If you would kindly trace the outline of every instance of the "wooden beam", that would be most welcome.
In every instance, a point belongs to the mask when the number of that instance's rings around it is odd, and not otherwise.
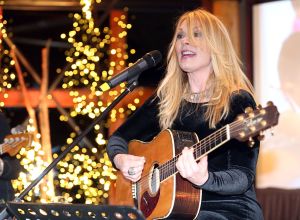
[[[221,19],[224,24],[227,28],[232,41],[234,47],[239,58],[241,54],[240,49],[240,9],[239,0],[214,0],[213,3],[213,13]]]
[[[52,153],[51,137],[50,124],[49,109],[47,105],[48,104],[47,100],[47,96],[49,79],[49,53],[51,41],[48,40],[45,48],[42,49],[42,74],[40,94],[40,102],[38,107],[39,109],[38,113],[41,137],[41,148],[44,153],[42,156],[44,162],[47,162],[47,164],[51,164],[53,160]],[[40,187],[41,199],[48,201],[50,195],[55,197],[54,182],[53,183],[54,176],[53,169],[44,177]]]
[[[80,1],[76,0],[7,0],[9,1],[4,1],[3,5],[4,9],[13,10],[57,10],[61,9],[61,10],[65,9],[70,10],[80,10],[81,8]]]
[[[23,95],[21,90],[9,90],[5,92],[9,95],[7,99],[3,100],[5,104],[4,107],[7,108],[13,107],[16,108],[23,108],[25,107]],[[154,89],[149,87],[140,87],[127,95],[126,99],[119,103],[118,107],[126,105],[131,102],[136,98],[139,98],[142,102],[151,95],[154,91]],[[62,89],[57,89],[52,91],[52,93],[63,108],[70,108],[74,107],[73,99],[70,95],[70,91]],[[40,91],[36,89],[28,89],[27,91],[31,106],[35,108],[37,107],[39,103]],[[52,98],[52,96],[48,95],[48,103],[49,108],[56,108],[56,102]],[[98,98],[96,96],[95,99],[103,100],[105,102],[112,99],[107,92]],[[84,95],[88,97],[91,91],[87,89],[78,89],[79,95]],[[0,92],[0,97],[3,97],[3,92]]]
[[[115,20],[115,19],[119,19],[123,16],[125,16],[125,20],[123,20],[123,22],[127,23],[127,13],[121,10],[112,10],[110,13],[110,21],[111,37],[116,39],[117,40],[111,42],[110,46],[110,50],[114,49],[118,53],[122,54],[126,54],[126,50],[124,46],[125,45],[127,44],[127,39],[126,37],[120,38],[119,35],[123,30],[119,24]],[[114,71],[114,75],[116,75],[120,73],[126,66],[120,64],[120,61],[126,61],[123,57],[119,57],[111,54],[109,58],[110,62],[114,62],[117,64],[113,67],[109,67]],[[108,134],[110,135],[127,119],[118,117],[118,119],[114,122],[109,119],[108,122],[109,123]],[[117,92],[116,94],[120,94],[120,87],[117,87],[113,90]],[[115,96],[110,98],[110,102],[111,101],[115,98]]]

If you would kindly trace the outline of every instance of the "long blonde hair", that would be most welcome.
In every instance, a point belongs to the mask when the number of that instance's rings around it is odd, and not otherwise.
[[[167,66],[165,78],[160,82],[157,92],[158,97],[160,98],[159,107],[159,119],[161,128],[164,129],[171,127],[179,111],[179,107],[183,100],[190,91],[187,75],[181,69],[178,63],[175,48],[176,39],[178,28],[183,21],[186,21],[189,29],[189,38],[195,42],[193,31],[196,26],[200,26],[204,40],[211,53],[211,60],[213,71],[207,80],[206,87],[211,95],[205,115],[206,120],[208,120],[210,128],[214,128],[219,121],[229,113],[230,96],[233,91],[243,89],[253,94],[253,87],[241,69],[241,64],[239,59],[235,52],[227,30],[222,22],[214,15],[202,9],[198,9],[184,13],[178,20],[176,26],[176,31],[170,44],[167,59]]]

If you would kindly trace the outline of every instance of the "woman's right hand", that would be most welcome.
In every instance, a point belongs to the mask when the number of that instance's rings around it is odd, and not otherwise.
[[[138,181],[141,177],[142,172],[144,167],[145,159],[145,157],[136,156],[128,154],[117,154],[114,158],[114,163],[117,169],[118,168],[120,170],[125,178],[130,180],[134,182]]]

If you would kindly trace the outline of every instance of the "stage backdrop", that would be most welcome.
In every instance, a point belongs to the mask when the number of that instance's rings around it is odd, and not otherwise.
[[[274,137],[267,133],[266,139],[262,142],[258,167],[257,184],[258,188],[272,187],[289,188],[300,188],[300,0],[294,0],[290,1],[279,1],[260,4],[254,6],[253,11],[254,66],[254,84],[259,101],[263,106],[268,100],[272,100],[279,109],[280,114],[279,125],[274,128]]]

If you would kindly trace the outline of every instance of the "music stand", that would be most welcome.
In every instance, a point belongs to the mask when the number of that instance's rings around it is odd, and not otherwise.
[[[144,220],[143,214],[139,210],[134,207],[128,206],[95,205],[85,204],[77,204],[55,203],[51,203],[45,204],[15,202],[8,202],[7,206],[10,212],[19,220],[85,220],[92,219],[96,220],[100,219],[111,220]]]
[[[0,211],[6,208],[6,203],[4,201],[0,200]]]

